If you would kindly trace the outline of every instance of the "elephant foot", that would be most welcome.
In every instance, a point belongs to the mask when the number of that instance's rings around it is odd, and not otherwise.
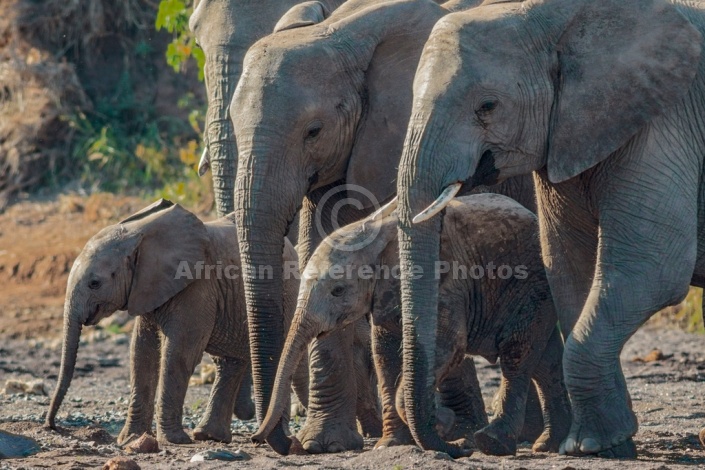
[[[204,441],[208,440],[226,443],[230,443],[232,440],[232,434],[230,428],[220,427],[206,423],[195,428],[193,432],[193,439],[197,441]]]
[[[502,421],[498,420],[491,423],[487,426],[474,434],[475,445],[483,454],[498,456],[515,455],[517,446],[516,443],[516,437],[509,431],[509,427]]]
[[[243,421],[253,420],[255,416],[255,407],[254,403],[251,399],[247,399],[249,400],[237,401],[234,406],[234,415],[239,419]]]
[[[359,416],[357,418],[362,435],[366,437],[379,437],[383,435],[383,427],[382,420],[378,413],[375,409],[374,411],[364,414],[364,416]]]
[[[297,436],[302,445],[304,450],[311,454],[332,453],[343,452],[349,450],[361,450],[364,445],[363,437],[358,432],[356,428],[352,428],[348,425],[341,423],[327,423],[324,425],[318,425],[309,415],[305,427],[300,430]]]
[[[532,446],[532,451],[538,453],[554,453],[558,452],[562,438],[556,437],[554,432],[553,434],[548,430],[546,430],[538,437]]]
[[[573,421],[569,434],[560,446],[558,453],[577,456],[584,455],[595,455],[607,458],[635,459],[637,455],[636,447],[632,439],[637,430],[638,426],[636,417],[631,409],[630,402],[625,390],[623,394],[614,392],[586,401],[575,400],[573,404]]]
[[[123,427],[117,439],[117,444],[120,446],[126,445],[133,440],[138,438],[145,433],[151,433],[151,425],[139,424],[140,425],[127,421]]]
[[[158,430],[157,435],[157,440],[162,443],[183,444],[191,444],[192,441],[188,434],[182,429],[176,429],[167,431],[162,430]]]
[[[406,445],[414,445],[416,444],[407,426],[403,426],[392,431],[385,432],[381,439],[378,440],[373,449],[380,449],[390,447]]]

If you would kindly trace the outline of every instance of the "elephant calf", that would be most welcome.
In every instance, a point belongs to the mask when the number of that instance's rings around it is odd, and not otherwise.
[[[506,196],[483,194],[455,199],[448,207],[441,237],[441,247],[436,273],[440,283],[438,328],[435,356],[436,383],[441,393],[447,380],[468,377],[466,354],[482,355],[492,363],[499,357],[502,374],[498,408],[492,422],[474,433],[475,445],[485,453],[499,455],[514,454],[524,418],[527,395],[532,379],[540,391],[545,427],[533,446],[533,451],[557,451],[570,426],[570,406],[564,386],[561,364],[563,345],[556,323],[556,314],[541,257],[536,216]],[[368,218],[336,231],[315,251],[304,272],[296,311],[278,370],[273,398],[266,417],[253,439],[260,442],[267,437],[286,410],[288,391],[298,362],[312,339],[349,325],[362,315],[372,312],[374,351],[385,414],[384,443],[408,443],[411,437],[407,428],[399,425],[404,400],[400,397],[395,408],[395,390],[404,391],[394,382],[401,375],[400,344],[400,300],[398,272],[397,216],[393,215],[379,219]],[[432,396],[417,396],[417,400],[432,400]]]
[[[55,429],[55,417],[72,379],[82,326],[94,324],[118,310],[125,310],[137,317],[130,350],[131,390],[128,417],[117,442],[124,443],[133,436],[151,431],[155,399],[157,394],[157,436],[159,440],[175,443],[187,443],[192,441],[182,428],[182,412],[188,381],[205,350],[211,355],[216,365],[216,376],[205,415],[193,434],[196,440],[212,439],[227,442],[231,440],[230,424],[238,389],[250,366],[247,319],[236,237],[236,226],[228,216],[205,224],[194,215],[169,201],[161,200],[117,224],[105,228],[91,239],[77,258],[69,276],[64,315],[64,338],[60,376],[46,421],[47,426]],[[285,283],[284,327],[290,323],[299,281],[293,275]],[[294,383],[301,400],[307,400],[307,370],[302,366]],[[296,262],[296,252],[287,240],[283,257],[290,262]]]

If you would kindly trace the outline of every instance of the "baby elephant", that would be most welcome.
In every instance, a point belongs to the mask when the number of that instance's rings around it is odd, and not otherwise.
[[[491,194],[481,194],[456,199],[448,207],[444,222],[436,274],[440,281],[438,331],[436,342],[436,383],[442,392],[444,378],[462,376],[467,354],[480,355],[493,362],[499,358],[502,374],[499,403],[493,420],[474,434],[475,445],[484,453],[496,455],[513,455],[524,420],[527,395],[533,379],[540,392],[545,429],[533,445],[533,451],[556,451],[570,428],[570,406],[564,386],[561,363],[563,346],[556,324],[556,315],[541,257],[536,216],[508,197]],[[278,370],[273,397],[266,417],[253,439],[261,442],[271,431],[285,411],[290,384],[298,362],[311,339],[348,325],[361,316],[371,312],[374,328],[394,323],[399,331],[399,306],[397,218],[395,214],[376,221],[371,217],[336,231],[319,246],[304,271],[295,314]],[[398,436],[403,444],[410,432],[394,424],[403,412],[403,400],[397,400],[397,410],[391,411],[387,405],[394,402],[395,381],[401,374],[400,341],[376,331],[373,335],[374,351],[385,408],[385,439]]]
[[[235,225],[228,216],[206,224],[177,204],[161,200],[117,224],[103,229],[89,241],[75,262],[69,276],[64,315],[64,338],[60,375],[46,421],[47,426],[55,429],[55,417],[72,380],[82,325],[94,325],[117,310],[126,310],[136,318],[130,353],[131,389],[128,416],[118,440],[122,443],[151,429],[157,395],[157,436],[159,440],[175,443],[188,443],[192,441],[182,428],[182,411],[189,379],[206,350],[216,364],[216,375],[205,415],[193,434],[196,440],[212,439],[229,443],[231,439],[230,424],[238,389],[250,366],[247,319]],[[299,281],[292,276],[285,281],[284,327],[288,327],[293,312]],[[294,383],[300,399],[307,400],[307,372],[304,361]],[[294,248],[286,240],[283,259],[293,263],[297,260]]]

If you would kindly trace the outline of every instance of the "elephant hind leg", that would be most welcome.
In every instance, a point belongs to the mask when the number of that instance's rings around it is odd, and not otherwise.
[[[216,377],[211,392],[207,408],[202,420],[194,431],[193,436],[195,440],[211,440],[228,443],[232,441],[231,424],[231,418],[237,396],[237,390],[242,387],[242,381],[248,370],[248,363],[241,359],[225,357],[213,357],[216,368]]]
[[[356,411],[357,419],[362,435],[369,437],[382,437],[382,422],[379,399],[377,392],[377,378],[371,354],[371,348],[370,325],[366,318],[362,318],[354,323],[353,358],[357,388]]]
[[[474,433],[488,424],[488,419],[477,376],[473,359],[469,356],[465,356],[461,363],[450,371],[448,375],[441,381],[438,388],[440,396],[440,405],[453,411],[455,415],[455,423],[450,432],[442,436],[446,441],[453,441],[464,438],[471,439]]]
[[[543,431],[531,447],[534,452],[557,452],[561,443],[570,430],[571,418],[571,411],[570,404],[564,383],[562,365],[563,345],[560,330],[556,326],[549,340],[540,361],[535,370],[533,376],[534,382],[539,392],[540,406],[543,413]]]
[[[237,390],[237,394],[233,411],[236,417],[241,420],[252,420],[255,416],[255,408],[252,396],[252,378],[251,369],[249,365],[247,370],[243,377]]]

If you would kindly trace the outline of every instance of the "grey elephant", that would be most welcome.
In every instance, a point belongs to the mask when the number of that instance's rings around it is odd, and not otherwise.
[[[270,399],[276,365],[284,340],[284,332],[270,322],[281,312],[281,240],[298,212],[299,216],[298,256],[303,266],[322,238],[340,225],[356,222],[394,194],[396,173],[411,106],[413,76],[426,38],[436,21],[450,11],[430,0],[377,1],[373,0],[349,0],[326,17],[317,1],[299,7],[299,16],[309,11],[306,27],[299,21],[280,25],[279,31],[258,41],[248,51],[230,109],[239,153],[235,197],[235,209],[242,260],[248,268],[265,265],[274,267],[275,279],[266,282],[245,278],[258,415]],[[343,331],[313,341],[310,369],[330,371],[334,378],[325,383],[311,374],[310,393],[325,399],[312,400],[305,429],[301,436],[304,449],[316,452],[361,448],[362,440],[356,429],[353,411],[341,405],[355,389],[352,374],[339,374],[351,361]],[[535,206],[532,180],[526,176],[499,189],[528,206]],[[268,436],[268,444],[284,453],[289,445],[282,430]],[[450,2],[449,7],[460,8],[477,2]]]
[[[525,405],[532,378],[541,392],[545,429],[533,447],[534,451],[557,451],[570,426],[570,406],[563,381],[561,362],[563,343],[556,325],[556,314],[541,256],[536,216],[513,200],[502,195],[482,194],[459,198],[448,205],[441,237],[440,257],[433,274],[439,281],[438,332],[434,347],[435,355],[433,388],[457,369],[466,354],[482,355],[494,363],[499,357],[502,374],[499,407],[492,422],[474,433],[475,444],[484,453],[495,455],[515,454],[517,440],[523,424]],[[395,286],[394,267],[398,269],[397,216],[393,215],[376,221],[365,219],[336,231],[319,246],[304,270],[295,314],[278,369],[274,395],[266,417],[253,439],[259,443],[275,428],[286,408],[289,391],[298,361],[306,353],[306,345],[315,338],[354,323],[356,319],[371,312],[374,329],[375,358],[385,409],[385,431],[392,430],[381,442],[387,446],[392,437],[397,445],[414,443],[407,429],[398,425],[399,419],[394,410],[396,382],[405,380],[399,358],[401,339],[398,282]],[[398,397],[396,410],[405,409],[403,398]]]
[[[699,3],[656,0],[625,2],[614,0],[554,0],[490,5],[448,16],[437,24],[424,49],[414,84],[414,104],[399,171],[400,251],[402,266],[432,267],[439,254],[441,217],[434,217],[461,187],[494,182],[534,171],[543,256],[565,340],[564,376],[572,401],[573,425],[560,450],[566,454],[632,458],[637,454],[632,438],[638,427],[618,357],[626,341],[655,311],[683,300],[690,284],[705,286],[705,185],[704,181],[705,133],[701,118],[705,99],[705,63],[702,59],[705,13]],[[434,370],[431,350],[437,325],[438,282],[426,277],[412,281],[407,271],[402,276],[405,369],[411,373],[404,390],[415,440],[426,449],[447,448],[428,423],[433,411],[426,398],[434,391],[427,385]]]
[[[199,165],[199,173],[204,174],[209,168],[212,172],[217,213],[221,216],[233,212],[233,192],[238,154],[230,116],[248,112],[237,107],[230,108],[231,98],[241,74],[244,54],[256,40],[271,33],[318,22],[341,4],[343,0],[323,0],[314,2],[297,0],[199,0],[188,24],[206,57],[205,74],[208,102],[204,139],[205,149]],[[356,370],[357,386],[348,387],[345,396],[339,395],[337,400],[331,403],[329,391],[322,385],[326,383],[325,377],[318,377],[314,366],[311,380],[318,385],[311,390],[314,409],[309,411],[305,427],[320,441],[325,440],[326,449],[341,450],[345,448],[333,437],[326,438],[321,435],[326,427],[315,407],[329,409],[346,404],[352,399],[349,395],[357,392],[357,407],[351,411],[351,424],[354,428],[356,415],[364,434],[378,437],[381,433],[381,421],[375,402],[374,388],[370,386],[371,363],[369,350],[364,350],[365,338],[353,338],[354,355],[351,361],[367,370]],[[267,312],[255,311],[250,304],[250,323],[261,324],[263,314],[268,318],[264,330],[256,327],[251,334],[254,363],[254,385],[256,402],[261,404],[256,415],[261,419],[265,412],[261,409],[269,400],[269,395],[263,398],[264,391],[271,388],[272,369],[269,378],[262,376],[262,369],[266,370],[272,353],[278,355],[281,344],[275,350],[260,347],[262,342],[260,330],[274,335],[277,329]],[[326,357],[336,357],[336,352],[324,349],[320,353]],[[351,367],[347,358],[342,358],[345,368]],[[283,343],[283,332],[281,338],[274,343]],[[358,443],[362,444],[361,436],[357,435]],[[307,444],[312,451],[315,444]],[[290,230],[297,230],[293,223]],[[363,328],[357,332],[369,332]],[[244,380],[249,380],[249,372]],[[332,383],[338,382],[334,376]]]
[[[188,381],[205,350],[210,354],[216,366],[216,375],[204,417],[192,434],[195,440],[211,439],[226,442],[231,440],[231,418],[242,379],[250,366],[246,316],[238,249],[232,242],[236,229],[231,217],[205,223],[177,204],[160,200],[115,225],[108,226],[90,239],[76,260],[69,276],[64,313],[64,340],[60,374],[46,420],[47,427],[55,428],[55,417],[72,380],[82,326],[95,324],[116,311],[125,309],[136,318],[130,351],[131,391],[127,419],[117,441],[122,443],[151,430],[156,396],[157,400],[157,436],[159,440],[180,444],[192,441],[182,428],[182,412]],[[294,275],[285,282],[284,314],[280,320],[286,327],[292,318],[299,281]],[[301,366],[295,381],[296,393],[305,404],[307,397],[307,369]],[[282,254],[289,264],[296,265],[296,252],[288,241]]]

